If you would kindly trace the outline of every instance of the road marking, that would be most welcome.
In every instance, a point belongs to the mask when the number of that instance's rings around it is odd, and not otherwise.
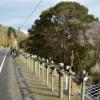
[[[4,62],[6,58],[8,51],[7,49],[5,56],[4,54],[4,57],[0,67],[0,74],[3,67],[4,63]]]

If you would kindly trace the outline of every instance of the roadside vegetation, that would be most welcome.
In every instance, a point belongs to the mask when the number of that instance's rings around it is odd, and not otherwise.
[[[89,74],[94,79],[98,80],[97,84],[98,83],[100,79],[100,74],[97,74],[96,72],[96,76],[91,73],[90,69],[95,66],[95,65],[98,60],[97,56],[96,55],[96,50],[95,52],[94,47],[90,42],[89,44],[88,38],[86,35],[86,31],[90,29],[91,28],[89,24],[95,21],[95,22],[99,22],[97,18],[95,16],[88,13],[88,8],[76,2],[62,2],[42,12],[39,18],[40,19],[37,19],[29,30],[29,37],[24,40],[21,42],[20,43],[20,47],[24,49],[25,52],[27,52],[31,54],[35,54],[42,57],[46,58],[50,58],[54,60],[58,65],[59,62],[63,62],[66,65],[71,65],[71,56],[73,52],[73,59],[74,57],[73,64],[73,71],[77,73],[75,74],[80,74],[80,70],[86,70]]]
[[[13,28],[14,27],[10,27],[4,26],[0,24],[0,47],[12,47],[10,46],[14,47],[15,46],[14,42],[17,41],[18,43],[25,39],[26,37],[26,35],[22,32]]]

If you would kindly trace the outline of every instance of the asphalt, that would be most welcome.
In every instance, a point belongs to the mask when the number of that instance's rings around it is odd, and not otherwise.
[[[15,71],[14,62],[9,54],[8,53],[4,63],[2,70],[0,74],[0,100],[22,100],[21,94],[20,91],[16,77]],[[2,62],[2,61],[7,50],[8,49],[2,49],[4,48],[1,49],[0,47],[0,66]]]

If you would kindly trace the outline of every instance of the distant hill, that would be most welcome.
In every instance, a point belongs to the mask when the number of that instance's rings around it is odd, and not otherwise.
[[[9,41],[11,41],[9,37],[8,36],[8,31],[9,27],[5,26],[4,26],[0,24],[0,47],[6,47],[10,46],[11,42]],[[25,33],[18,30],[14,29],[16,33],[17,37],[16,39],[19,43],[20,42],[26,38],[27,36]],[[15,38],[14,39],[15,41]],[[13,41],[12,40],[12,42],[13,42]]]

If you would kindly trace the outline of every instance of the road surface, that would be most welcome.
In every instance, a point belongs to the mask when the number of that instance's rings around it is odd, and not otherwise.
[[[1,49],[0,50],[0,100],[21,100],[20,90],[19,89],[16,78],[15,72],[15,68],[14,63],[10,56],[9,55],[8,53],[6,56],[7,51],[8,50],[3,48]]]

